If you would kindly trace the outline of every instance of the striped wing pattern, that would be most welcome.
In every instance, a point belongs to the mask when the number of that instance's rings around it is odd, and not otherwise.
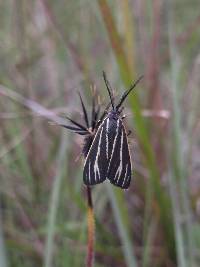
[[[87,156],[85,162],[83,173],[83,180],[86,185],[96,185],[94,184],[102,183],[106,178],[106,170],[107,162],[105,150],[106,150],[106,145],[105,141],[106,137],[106,130],[105,132],[104,126],[105,122],[104,121],[98,129]]]
[[[131,163],[129,150],[128,145],[126,132],[121,119],[116,120],[114,119],[109,119],[109,127],[107,127],[108,131],[109,156],[109,160],[107,172],[107,179],[109,179],[111,183],[124,189],[126,189],[129,187],[131,179]]]
[[[83,175],[85,185],[94,185],[103,182],[106,178],[110,180],[111,183],[124,189],[126,189],[129,187],[131,178],[131,163],[126,133],[121,118],[116,119],[108,117],[106,117],[99,128],[94,139],[87,157],[85,163]]]

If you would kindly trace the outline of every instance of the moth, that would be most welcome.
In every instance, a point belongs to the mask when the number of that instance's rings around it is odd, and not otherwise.
[[[121,114],[123,109],[122,104],[129,94],[132,91],[142,78],[142,76],[122,95],[118,103],[115,106],[113,92],[111,87],[106,77],[105,71],[103,72],[103,76],[110,99],[110,103],[112,108],[103,119],[98,128],[96,132],[86,157],[84,166],[83,175],[83,180],[86,185],[89,186],[95,185],[103,182],[107,179],[113,184],[124,189],[129,189],[132,173],[131,161],[126,131],[123,122],[123,117]]]
[[[120,99],[119,103],[115,106],[113,92],[104,72],[103,71],[103,76],[109,96],[110,101],[102,113],[100,104],[96,100],[97,96],[93,93],[92,108],[90,119],[81,95],[79,92],[79,94],[84,120],[84,125],[68,117],[65,117],[73,124],[71,125],[60,124],[64,127],[80,135],[84,136],[84,143],[82,151],[85,158],[85,161],[83,173],[83,180],[85,185],[90,186],[101,183],[107,179],[113,184],[122,188],[122,189],[126,189],[130,186],[132,168],[131,167],[131,161],[128,144],[126,131],[122,121],[124,117],[121,114],[123,109],[122,104],[131,91],[132,91],[142,78],[142,76],[126,91],[124,93]],[[113,108],[108,112],[110,106]]]

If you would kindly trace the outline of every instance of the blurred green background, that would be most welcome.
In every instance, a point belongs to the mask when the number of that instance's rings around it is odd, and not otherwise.
[[[187,1],[183,0],[166,1],[156,0],[108,0],[91,1],[85,0],[50,0],[0,0],[0,184],[0,267],[31,267],[36,266],[53,267],[84,266],[87,243],[86,194],[82,179],[83,162],[80,158],[82,138],[51,123],[66,114],[81,122],[81,107],[77,94],[77,90],[81,91],[89,111],[91,107],[91,86],[95,84],[104,104],[109,100],[102,77],[102,70],[106,71],[108,77],[115,90],[117,98],[141,75],[146,76],[126,102],[127,128],[133,131],[129,139],[133,163],[133,178],[130,189],[126,192],[118,189],[106,182],[93,188],[94,205],[96,222],[96,253],[95,266],[136,267],[196,267],[200,266],[200,110],[200,5],[198,0]]]

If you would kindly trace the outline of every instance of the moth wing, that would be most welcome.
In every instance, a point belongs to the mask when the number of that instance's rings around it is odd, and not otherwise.
[[[99,127],[93,141],[85,161],[83,173],[83,180],[86,185],[93,185],[101,183],[106,179],[106,175],[108,166],[108,162],[106,156],[106,118]]]
[[[122,188],[122,189],[126,189],[129,187],[131,179],[131,162],[126,132],[123,124],[120,118],[116,121],[115,119],[116,128],[112,125],[109,127],[110,131],[108,131],[108,138],[109,138],[111,134],[112,138],[112,141],[108,143],[110,144],[109,151],[109,164],[107,172],[107,177],[110,181],[113,184]],[[114,124],[113,120],[112,119],[112,123],[113,125]]]

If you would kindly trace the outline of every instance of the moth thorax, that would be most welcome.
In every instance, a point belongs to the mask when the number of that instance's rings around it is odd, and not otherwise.
[[[108,118],[116,120],[120,119],[119,118],[119,112],[114,110],[113,110],[109,112],[108,117]]]

